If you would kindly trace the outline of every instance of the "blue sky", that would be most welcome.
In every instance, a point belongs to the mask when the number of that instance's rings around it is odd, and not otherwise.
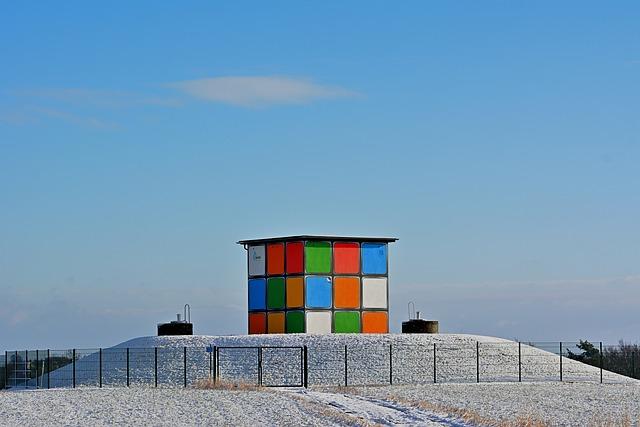
[[[440,319],[443,331],[486,334],[525,340],[640,340],[640,139],[640,5],[636,2],[408,2],[194,2],[166,5],[155,2],[63,3],[11,3],[0,15],[0,173],[0,348],[109,346],[134,336],[154,334],[156,322],[171,319],[186,301],[192,304],[196,332],[229,334],[245,332],[246,302],[245,252],[234,242],[243,238],[296,234],[386,235],[401,238],[391,249],[391,328],[398,332],[409,299],[428,317]]]

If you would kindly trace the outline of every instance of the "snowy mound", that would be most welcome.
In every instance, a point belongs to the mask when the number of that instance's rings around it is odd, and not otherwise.
[[[500,338],[476,335],[456,334],[335,334],[322,335],[302,334],[270,334],[265,335],[210,336],[206,335],[180,336],[152,336],[135,338],[116,345],[114,348],[151,348],[155,347],[170,348],[218,346],[299,346],[320,347],[340,345],[352,347],[374,345],[427,345],[432,347],[433,343],[448,345],[473,345],[475,349],[476,342],[485,343],[515,343],[512,341]]]
[[[304,359],[303,346],[307,347],[307,376],[309,385],[361,385],[412,384],[442,382],[559,381],[561,369],[563,381],[600,381],[600,369],[559,355],[536,347],[500,338],[459,334],[334,334],[330,335],[277,334],[273,335],[211,336],[153,336],[136,338],[101,351],[88,351],[76,354],[75,368],[71,363],[50,373],[51,386],[71,386],[75,377],[75,385],[115,385],[140,384],[166,386],[191,384],[200,379],[207,379],[216,374],[223,380],[256,383],[260,381],[266,385],[301,385],[304,377]],[[607,382],[631,382],[635,380],[604,370],[602,379]],[[210,346],[218,347],[216,355],[206,349]]]

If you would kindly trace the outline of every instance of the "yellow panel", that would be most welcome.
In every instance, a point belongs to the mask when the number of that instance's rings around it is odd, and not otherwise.
[[[304,286],[302,277],[288,277],[286,280],[286,302],[287,308],[304,308],[303,288]]]
[[[267,333],[272,334],[278,334],[285,333],[285,312],[271,312],[267,314]]]

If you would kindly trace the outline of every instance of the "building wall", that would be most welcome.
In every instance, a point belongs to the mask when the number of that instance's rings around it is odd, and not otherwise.
[[[273,242],[248,246],[248,330],[249,334],[282,333],[388,333],[388,245],[384,242],[367,242],[321,241]]]

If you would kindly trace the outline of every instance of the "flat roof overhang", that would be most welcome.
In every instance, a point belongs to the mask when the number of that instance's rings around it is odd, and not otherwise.
[[[397,241],[399,238],[385,237],[348,236],[336,236],[314,235],[293,235],[295,236],[272,237],[268,238],[240,240],[236,244],[248,245],[276,242],[285,242],[306,240],[307,241],[339,241],[362,242],[380,242],[391,243]]]

